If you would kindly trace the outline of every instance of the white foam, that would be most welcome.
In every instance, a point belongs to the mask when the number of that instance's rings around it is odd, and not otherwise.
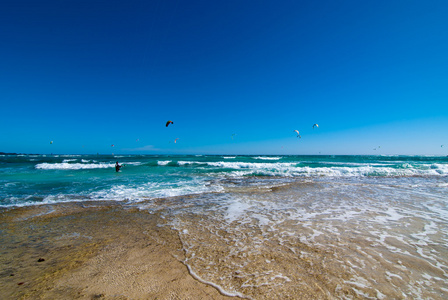
[[[159,166],[164,166],[170,163],[172,161],[169,160],[167,161],[159,161],[157,162]]]
[[[263,226],[267,226],[271,224],[271,220],[263,214],[254,214],[256,213],[252,214],[253,219],[258,221],[258,226],[262,227]]]
[[[270,279],[271,281],[276,279],[278,278],[283,279],[287,282],[291,282],[291,279],[288,277],[281,274],[279,274],[272,276]]]
[[[78,160],[76,159],[64,159],[63,162],[64,163],[73,162]]]
[[[395,277],[401,280],[403,280],[403,278],[399,275],[392,273],[388,271],[386,271],[386,273],[388,280],[391,280],[393,276],[394,277]]]
[[[38,206],[57,203],[79,202],[94,201],[94,200],[87,198],[78,197],[74,198],[69,195],[51,195],[53,196],[48,196],[44,198],[41,202],[29,201],[30,200],[17,202],[12,205],[11,204],[5,205],[0,205],[0,207],[10,207],[12,206],[17,207]],[[9,199],[14,200],[14,196]]]
[[[92,164],[76,163],[68,163],[64,162],[62,163],[41,163],[36,165],[35,167],[36,169],[51,170],[70,170],[91,169],[95,169],[112,168],[116,165],[112,163],[96,163]]]
[[[376,294],[377,299],[383,300],[381,299],[386,299],[386,295],[377,290],[376,289],[377,295]]]
[[[144,201],[144,200],[160,198],[168,198],[186,195],[190,195],[214,192],[218,193],[224,191],[223,187],[219,185],[212,185],[214,186],[205,185],[203,181],[199,179],[191,181],[181,181],[174,183],[165,183],[149,182],[145,184],[140,184],[136,186],[122,185],[116,185],[106,189],[92,193],[91,197],[96,199],[115,200],[126,200],[134,202]]]
[[[122,164],[127,166],[128,165],[138,166],[143,164],[140,162],[126,162],[124,163]]]
[[[221,168],[240,169],[251,169],[258,170],[265,169],[272,170],[270,169],[279,170],[286,170],[291,167],[297,164],[295,163],[257,163],[237,162],[208,162],[207,165]]]
[[[448,164],[432,164],[431,166],[431,170],[432,170],[438,174],[443,175],[448,175]]]
[[[389,216],[377,216],[375,219],[376,222],[382,223],[384,224],[391,221],[397,221],[404,217],[404,216],[400,214],[393,208],[389,207],[387,211],[385,212],[383,212]]]
[[[236,199],[234,199],[234,200],[230,202],[228,207],[227,208],[227,212],[225,217],[228,222],[230,223],[236,220],[240,219],[241,216],[251,207],[248,203],[242,202]]]
[[[237,297],[250,299],[252,298],[247,297],[241,293],[234,291],[235,292],[230,292],[223,289],[224,288],[210,281],[204,280],[193,271],[190,265],[185,262],[183,262],[188,269],[190,274],[193,277],[197,280],[203,283],[211,286],[217,289],[224,295],[231,297]]]
[[[36,169],[51,170],[70,170],[91,169],[95,169],[114,168],[116,163],[96,162],[92,163],[88,160],[82,160],[82,163],[71,163],[72,161],[76,161],[76,159],[67,159],[60,163],[40,163],[35,166]],[[124,165],[132,165],[137,166],[143,164],[140,162],[125,162]]]
[[[365,288],[369,287],[370,284],[369,283],[365,278],[359,276],[355,276],[350,279],[352,280],[346,281],[344,282],[350,284],[357,286],[357,287],[365,289]]]
[[[423,201],[429,206],[446,211],[446,207],[437,205],[447,201],[436,201],[430,192],[422,198],[407,186],[411,182],[420,182],[426,178],[397,179],[393,178],[367,179],[356,180],[306,180],[312,184],[291,185],[291,190],[282,189],[275,193],[240,194],[236,193],[223,194],[213,198],[213,205],[207,205],[207,209],[197,209],[198,202],[208,197],[203,197],[194,200],[194,207],[189,203],[185,203],[182,209],[176,209],[176,215],[187,216],[191,213],[207,216],[207,222],[199,223],[207,229],[202,231],[226,245],[230,248],[223,250],[222,263],[227,265],[225,270],[214,271],[207,264],[207,257],[203,257],[198,249],[207,246],[201,244],[195,233],[193,218],[179,218],[176,227],[183,235],[184,249],[188,250],[189,264],[200,275],[213,273],[212,276],[204,275],[206,279],[222,286],[231,291],[244,292],[248,287],[252,290],[265,285],[274,290],[277,284],[283,284],[290,279],[296,284],[296,278],[290,273],[250,273],[252,280],[238,280],[244,284],[220,284],[236,273],[238,278],[246,278],[237,272],[240,268],[234,264],[233,256],[244,258],[249,269],[252,263],[251,256],[259,255],[265,251],[274,253],[283,246],[296,257],[309,257],[312,263],[314,254],[305,252],[303,247],[295,247],[297,240],[319,249],[340,248],[341,254],[356,253],[357,255],[341,256],[341,270],[351,275],[344,285],[356,293],[355,297],[378,299],[385,299],[391,296],[389,289],[396,290],[398,295],[401,290],[399,286],[409,273],[396,258],[401,257],[412,260],[413,257],[424,260],[429,266],[442,270],[446,269],[443,258],[437,257],[443,252],[434,252],[432,244],[443,243],[437,234],[441,228],[446,228],[444,219],[427,222],[434,214],[425,208]],[[366,270],[379,268],[384,264],[388,266],[381,274],[370,277]],[[269,257],[261,257],[267,268],[273,268],[278,263]],[[419,243],[413,243],[412,236],[425,242],[429,247],[417,247]],[[387,277],[388,284],[384,290],[376,284]],[[410,283],[413,288],[420,288],[420,283]],[[196,264],[196,260],[204,259],[205,263]],[[344,249],[347,244],[353,245],[352,249]],[[412,223],[420,225],[418,227],[406,225]],[[235,170],[235,172],[246,172],[246,170]],[[224,230],[224,234],[219,233],[220,229]],[[188,228],[190,234],[184,234]],[[421,220],[425,221],[422,227]]]
[[[300,162],[289,163],[285,162],[242,162],[222,161],[214,162],[192,161],[179,161],[178,166],[193,165],[213,167],[223,169],[245,170],[245,173],[226,173],[227,176],[234,177],[252,175],[280,176],[293,177],[318,177],[322,176],[329,177],[353,177],[376,176],[443,176],[448,175],[448,165],[441,164],[408,166],[404,168],[395,168],[391,166],[380,166],[373,164],[358,164],[351,166],[312,167],[306,166],[299,166]],[[272,159],[270,156],[266,159]],[[279,159],[282,157],[278,157],[274,159]]]
[[[259,157],[254,157],[254,159],[265,160],[279,160],[283,157],[271,157],[261,156]]]
[[[364,211],[357,211],[349,210],[347,207],[347,210],[343,211],[342,214],[337,214],[337,215],[333,217],[327,218],[325,219],[332,220],[340,220],[344,222],[345,222],[352,219],[357,218],[357,216],[364,213]]]

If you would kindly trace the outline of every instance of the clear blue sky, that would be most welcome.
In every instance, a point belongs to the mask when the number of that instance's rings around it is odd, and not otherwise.
[[[17,0],[0,2],[0,96],[2,109],[0,151],[34,153],[109,153],[274,154],[448,154],[448,1],[181,1],[105,1]],[[166,120],[173,120],[174,124],[166,128]],[[302,138],[296,138],[295,129],[300,131]],[[321,128],[312,130],[315,122]]]

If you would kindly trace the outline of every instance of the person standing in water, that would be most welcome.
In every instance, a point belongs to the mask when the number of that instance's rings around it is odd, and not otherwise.
[[[123,165],[119,165],[118,161],[117,161],[115,166],[116,172],[119,172],[122,166]]]

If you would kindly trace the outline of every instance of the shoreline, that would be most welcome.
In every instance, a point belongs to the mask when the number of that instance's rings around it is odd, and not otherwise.
[[[163,220],[158,216],[133,208],[127,208],[117,203],[97,201],[95,202],[80,202],[10,208],[0,208],[0,252],[0,281],[1,299],[61,299],[65,298],[80,299],[164,299],[172,298],[213,299],[239,299],[223,295],[216,287],[201,282],[190,273],[187,266],[182,262],[185,258],[178,234],[167,226],[161,226]]]
[[[180,157],[176,158],[132,157],[119,161],[131,166],[121,173],[103,169],[109,158],[72,157],[7,159],[2,170],[5,175],[0,222],[0,288],[6,292],[0,299],[87,299],[98,298],[121,299],[229,299],[234,296],[256,299],[400,298],[404,295],[416,298],[446,299],[446,283],[448,266],[446,205],[448,180],[448,167],[444,159],[413,158],[405,159],[360,158],[322,159],[252,157],[236,159],[232,157],[208,158]]]

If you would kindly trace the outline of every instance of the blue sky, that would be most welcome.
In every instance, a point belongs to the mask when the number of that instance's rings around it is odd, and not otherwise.
[[[0,93],[2,107],[0,151],[29,153],[234,154],[448,154],[448,1],[98,1],[19,1],[3,1],[0,5]],[[166,128],[166,120],[173,120],[174,124]],[[296,138],[295,130],[299,130],[302,138]],[[314,123],[319,123],[319,129],[311,128]]]

